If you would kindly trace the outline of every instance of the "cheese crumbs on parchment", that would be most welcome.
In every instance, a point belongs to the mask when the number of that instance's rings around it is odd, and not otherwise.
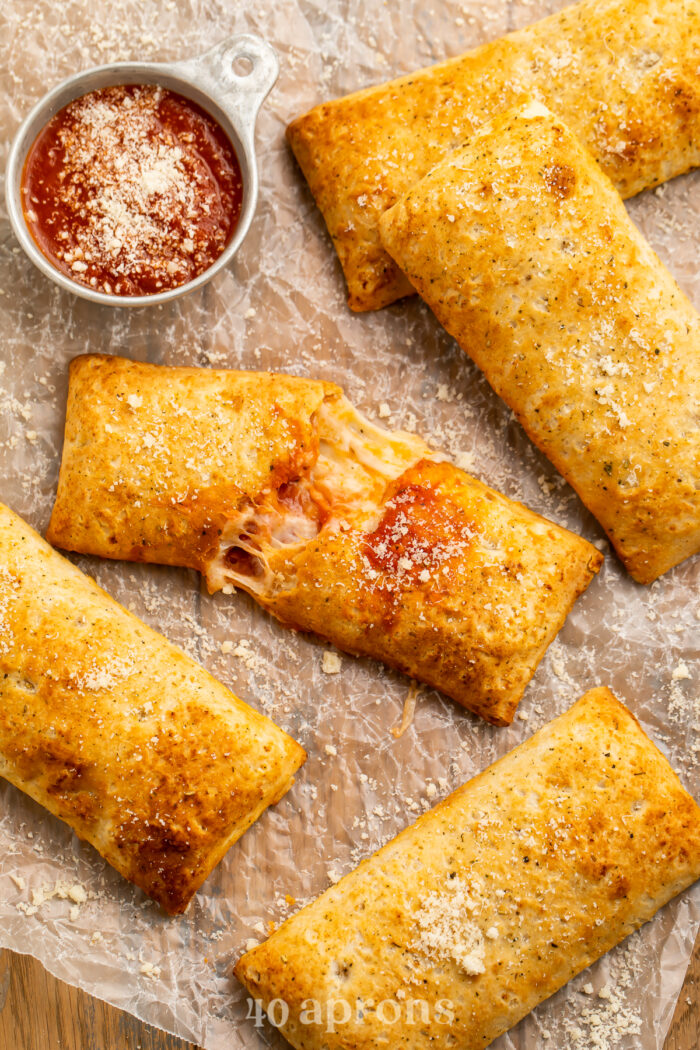
[[[326,650],[323,654],[322,661],[322,671],[327,674],[335,674],[340,673],[342,665],[341,658],[338,653]]]

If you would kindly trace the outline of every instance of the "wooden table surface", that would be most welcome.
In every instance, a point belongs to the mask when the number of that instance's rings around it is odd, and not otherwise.
[[[0,955],[0,1050],[197,1050],[192,1045],[141,1023],[131,1016],[52,978],[33,957],[2,951]],[[696,1050],[700,1045],[700,1011],[698,1000],[700,985],[700,940],[699,936],[664,1050]]]

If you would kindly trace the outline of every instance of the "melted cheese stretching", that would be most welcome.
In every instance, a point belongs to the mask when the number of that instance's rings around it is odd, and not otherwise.
[[[325,399],[313,418],[319,442],[318,457],[311,467],[298,478],[247,502],[229,521],[222,535],[217,557],[207,565],[206,576],[210,590],[241,588],[258,597],[268,596],[274,588],[274,574],[270,566],[270,555],[283,549],[290,553],[316,538],[323,528],[334,531],[365,526],[379,515],[381,502],[388,484],[422,459],[429,457],[434,461],[444,459],[417,436],[401,431],[391,432],[370,422],[343,396],[331,395]]]
[[[242,587],[282,623],[298,631],[313,632],[344,651],[372,657],[440,690],[493,723],[507,725],[544,651],[600,566],[601,556],[590,544],[540,517],[435,456],[421,439],[369,424],[331,383],[273,374],[172,368],[92,355],[72,364],[62,468],[48,536],[68,549],[115,558],[187,566],[205,574],[210,591]]]

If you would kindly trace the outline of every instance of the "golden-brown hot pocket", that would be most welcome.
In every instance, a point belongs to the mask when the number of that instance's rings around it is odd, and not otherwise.
[[[549,457],[600,522],[632,577],[646,584],[700,549],[700,317],[631,221],[615,188],[565,125],[536,102],[499,116],[421,181],[380,220],[383,242],[439,320],[483,371],[493,387],[514,412],[533,441]]]
[[[0,774],[72,827],[79,836],[93,845],[115,868],[172,914],[184,911],[197,889],[229,848],[262,813],[291,787],[294,773],[306,758],[303,749],[268,719],[244,704],[185,654],[116,603],[89,578],[45,543],[24,521],[0,503]]]
[[[700,165],[700,3],[696,0],[584,0],[524,29],[445,62],[318,106],[292,123],[287,131],[290,143],[328,227],[347,279],[350,306],[356,310],[378,309],[413,290],[380,242],[378,223],[383,212],[484,122],[531,96],[545,103],[567,122],[625,198]]]
[[[87,356],[72,362],[62,466],[48,537],[57,546],[96,555],[191,566],[205,574],[210,590],[242,588],[287,625],[316,633],[349,652],[375,657],[439,689],[495,724],[509,724],[529,679],[577,598],[601,566],[601,555],[591,544],[508,499],[440,459],[418,436],[379,429],[361,416],[334,385],[277,375],[147,365],[111,357]]]
[[[568,711],[439,804],[241,958],[234,971],[250,993],[267,1010],[296,1050],[372,1050],[389,1046],[417,1050],[440,1047],[468,1050],[485,1047],[573,977],[653,916],[658,909],[700,877],[700,811],[667,762],[630,713],[606,688],[589,691]]]

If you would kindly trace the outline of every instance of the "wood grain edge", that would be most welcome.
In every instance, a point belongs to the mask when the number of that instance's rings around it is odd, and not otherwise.
[[[0,952],[0,1050],[88,1050],[95,1047],[101,1050],[199,1050],[191,1044],[143,1023],[131,1015],[55,978],[33,957],[4,950]]]
[[[82,1050],[89,1047],[98,1047],[102,1050],[200,1050],[192,1044],[143,1023],[132,1016],[53,977],[33,957],[2,950],[0,954],[0,1048],[19,1050]],[[700,939],[699,935],[663,1050],[696,1050],[700,1045],[700,1005],[698,999],[700,984]]]
[[[700,935],[698,935],[682,989],[679,996],[674,1015],[663,1050],[696,1050],[700,1045],[700,1006],[698,994],[700,986]]]

